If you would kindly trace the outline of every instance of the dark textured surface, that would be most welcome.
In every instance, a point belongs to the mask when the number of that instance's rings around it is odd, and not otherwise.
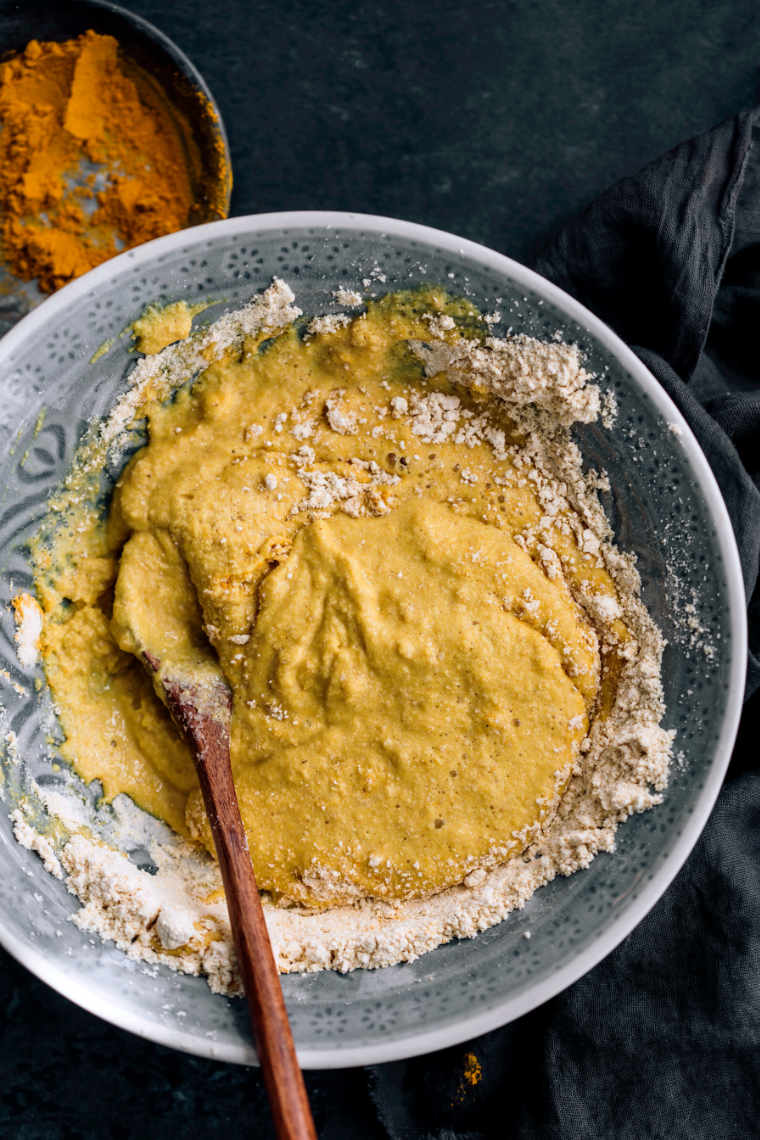
[[[553,228],[612,181],[636,169],[668,147],[755,101],[758,91],[756,3],[559,2],[414,5],[201,3],[140,0],[128,6],[160,25],[198,63],[220,104],[230,136],[236,182],[233,213],[299,208],[336,208],[394,215],[452,230],[525,260]],[[0,984],[0,1135],[25,1139],[271,1135],[259,1075],[175,1054],[117,1031],[74,1008],[4,956]],[[611,1070],[636,1067],[625,1039],[578,1034],[573,993],[561,1013],[554,1001],[523,1020],[506,1039],[494,1033],[472,1045],[483,1065],[483,1079],[475,1089],[462,1080],[467,1046],[378,1070],[309,1075],[308,1082],[320,1135],[327,1140],[384,1137],[541,1137],[621,1134],[608,1104],[573,1105],[573,1130],[561,1129],[546,1071],[581,1074],[603,1050]],[[688,971],[690,956],[727,955],[724,969],[715,969],[709,1014],[720,1029],[723,1054],[757,1045],[757,994],[738,971],[757,951],[740,930],[727,949],[722,939],[721,882],[697,874],[692,892],[670,891],[643,926],[642,938],[662,938],[657,911],[670,916],[668,950]],[[668,1089],[681,1107],[652,1136],[700,1137],[714,1101],[709,1071],[686,1032],[680,1053],[662,1056],[662,1087],[627,1089],[648,1101]],[[664,1019],[689,1018],[689,1001],[677,1009],[644,957],[627,952],[627,943],[593,973],[604,1001],[614,1000],[621,975],[630,979],[617,996],[635,1012],[637,994],[662,1002]],[[756,697],[729,784],[711,828],[740,804],[758,728]],[[735,1112],[742,1088],[734,1101],[723,1089],[711,1136],[742,1137],[754,1131]],[[745,883],[757,878],[757,864],[749,851],[724,873]],[[725,986],[740,1002],[739,1024],[720,1023]],[[748,1066],[739,1083],[758,1085],[757,1066]],[[709,857],[711,832],[689,864]]]

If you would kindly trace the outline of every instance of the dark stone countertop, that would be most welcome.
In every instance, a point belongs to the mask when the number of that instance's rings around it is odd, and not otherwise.
[[[187,0],[128,0],[127,6],[163,28],[195,61],[219,101],[230,137],[235,177],[232,214],[303,208],[344,209],[402,217],[452,231],[524,260],[556,225],[616,178],[633,171],[672,145],[754,102],[758,92],[757,5],[749,0],[640,0],[636,5],[619,0],[555,0],[406,4],[337,0],[330,4]],[[272,1135],[259,1074],[188,1057],[142,1041],[79,1011],[3,954],[0,981],[0,1135],[17,1140],[208,1137]],[[543,1133],[511,1129],[506,1105],[530,1086],[523,1057],[515,1056],[508,1072],[489,1067],[490,1034],[474,1045],[485,1071],[479,1090],[460,1094],[466,1046],[381,1069],[308,1074],[308,1086],[322,1140],[374,1139],[390,1135],[381,1122],[394,1097],[429,1106],[429,1137],[534,1136]],[[528,1051],[539,1047],[540,1016],[523,1035]]]

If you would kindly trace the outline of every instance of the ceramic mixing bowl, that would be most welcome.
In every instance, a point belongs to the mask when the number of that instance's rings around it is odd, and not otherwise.
[[[515,262],[463,239],[401,221],[348,214],[293,213],[235,218],[165,237],[119,256],[45,301],[0,342],[0,551],[0,586],[4,602],[31,583],[27,543],[45,509],[46,498],[67,470],[87,420],[110,409],[134,360],[122,331],[149,302],[216,300],[204,320],[239,306],[278,275],[290,283],[307,315],[337,310],[331,293],[339,284],[373,293],[437,282],[504,316],[500,327],[544,337],[557,333],[580,344],[603,389],[615,391],[620,411],[613,431],[592,425],[577,432],[588,462],[608,470],[612,489],[605,503],[621,546],[637,555],[645,602],[668,640],[663,669],[668,727],[676,729],[678,761],[662,805],[623,824],[614,855],[599,855],[589,869],[541,888],[524,908],[476,938],[443,946],[411,963],[381,970],[289,976],[282,982],[301,1060],[306,1067],[346,1066],[394,1059],[450,1045],[503,1024],[556,994],[606,955],[653,906],[688,855],[707,819],[724,775],[739,718],[746,653],[746,629],[740,568],[728,516],[708,465],[685,422],[649,372],[609,329],[563,292]],[[47,757],[50,700],[15,658],[11,615],[5,608],[0,639],[5,732],[15,732],[21,761],[6,760],[0,816],[0,939],[9,952],[47,983],[86,1009],[149,1039],[197,1054],[240,1062],[254,1061],[243,1002],[212,995],[204,981],[137,962],[66,921],[78,904],[11,835],[8,812],[31,779],[50,787],[64,778]]]

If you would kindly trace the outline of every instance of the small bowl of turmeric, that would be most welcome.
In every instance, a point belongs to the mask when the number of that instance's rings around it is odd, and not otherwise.
[[[170,39],[148,22],[118,6],[98,0],[80,0],[66,5],[25,4],[0,17],[0,334],[49,294],[112,256],[157,237],[228,215],[232,180],[228,143],[219,110],[199,71]]]

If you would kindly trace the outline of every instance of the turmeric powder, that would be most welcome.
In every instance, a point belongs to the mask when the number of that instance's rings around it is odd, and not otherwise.
[[[454,1099],[451,1103],[451,1107],[463,1104],[467,1099],[470,1092],[479,1085],[482,1078],[482,1066],[476,1054],[467,1051],[464,1058],[464,1071]]]
[[[183,137],[167,102],[150,82],[141,82],[138,70],[122,57],[115,38],[90,31],[62,43],[31,41],[22,53],[0,65],[0,249],[9,271],[26,281],[36,278],[42,291],[52,291],[119,252],[187,225],[193,201],[191,172]]]
[[[482,1066],[476,1054],[469,1052],[465,1054],[465,1065],[463,1077],[465,1082],[471,1087],[475,1087],[480,1082],[482,1075]]]

